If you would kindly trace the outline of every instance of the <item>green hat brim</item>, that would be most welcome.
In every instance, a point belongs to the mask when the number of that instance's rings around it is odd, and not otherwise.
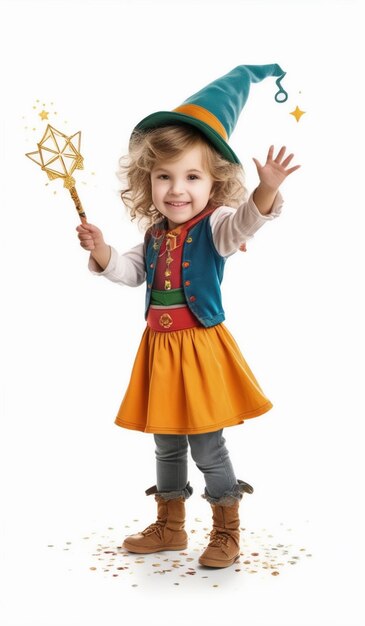
[[[151,114],[139,122],[133,132],[152,129],[160,127],[182,123],[196,127],[202,132],[213,145],[216,150],[226,159],[230,162],[240,164],[240,161],[228,144],[216,131],[207,124],[196,118],[178,112],[170,111],[159,111]]]

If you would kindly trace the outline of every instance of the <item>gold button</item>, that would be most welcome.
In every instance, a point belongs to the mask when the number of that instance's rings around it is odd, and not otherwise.
[[[187,243],[192,243],[193,240],[192,237],[188,237],[186,240]]]
[[[149,267],[152,269],[154,268],[154,263],[151,263]]]
[[[190,286],[191,282],[190,280],[186,280],[184,284],[186,285],[184,286]]]
[[[156,241],[153,245],[153,249],[155,250],[158,250],[160,246],[161,245],[157,242]]]
[[[159,324],[164,328],[170,328],[173,323],[173,321],[170,315],[168,314],[164,314],[160,316],[159,320]]]
[[[190,296],[189,299],[190,302],[194,302],[196,301],[196,297],[194,296]]]
[[[184,268],[188,268],[190,265],[190,263],[186,261],[185,262],[184,261],[182,265]]]

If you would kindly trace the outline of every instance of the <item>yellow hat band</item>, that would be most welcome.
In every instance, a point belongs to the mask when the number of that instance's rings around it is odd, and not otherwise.
[[[174,112],[178,112],[197,119],[205,123],[212,128],[227,142],[228,135],[224,127],[217,117],[212,113],[206,109],[198,105],[194,104],[184,104],[174,109]]]

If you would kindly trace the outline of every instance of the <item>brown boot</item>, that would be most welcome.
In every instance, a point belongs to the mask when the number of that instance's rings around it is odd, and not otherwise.
[[[199,563],[204,566],[220,568],[231,566],[239,558],[240,552],[240,523],[238,511],[242,492],[252,493],[254,488],[240,480],[238,482],[238,488],[241,493],[237,499],[229,496],[221,500],[225,504],[214,503],[210,502],[213,514],[213,528],[210,534],[210,542],[199,559]]]
[[[142,554],[147,554],[167,550],[184,550],[187,546],[187,534],[184,529],[185,517],[185,497],[181,496],[177,498],[165,499],[156,492],[155,497],[157,504],[157,520],[140,533],[128,536],[125,540],[122,547],[131,552]],[[191,490],[190,484],[189,489]]]

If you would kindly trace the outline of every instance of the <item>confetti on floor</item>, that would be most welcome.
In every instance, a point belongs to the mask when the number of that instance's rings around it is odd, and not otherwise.
[[[308,560],[312,555],[306,547],[293,545],[293,530],[282,525],[276,533],[267,529],[255,530],[241,528],[241,553],[232,567],[221,569],[207,568],[200,565],[198,561],[200,555],[209,540],[209,532],[203,527],[199,518],[195,518],[192,529],[187,522],[187,530],[189,538],[189,547],[181,551],[167,551],[150,554],[138,554],[129,552],[122,548],[123,538],[129,534],[133,534],[142,530],[140,522],[135,519],[117,528],[109,527],[102,533],[92,532],[71,542],[69,537],[61,546],[52,541],[46,545],[50,552],[69,552],[64,558],[72,559],[72,554],[74,550],[73,568],[88,570],[91,575],[100,575],[115,579],[122,578],[132,587],[141,587],[153,578],[162,576],[171,580],[171,585],[180,586],[189,579],[200,578],[213,588],[219,587],[216,572],[231,571],[237,576],[251,576],[259,574],[267,578],[276,577],[304,560]],[[227,584],[231,584],[231,575],[227,580]],[[68,571],[74,571],[69,566]]]

